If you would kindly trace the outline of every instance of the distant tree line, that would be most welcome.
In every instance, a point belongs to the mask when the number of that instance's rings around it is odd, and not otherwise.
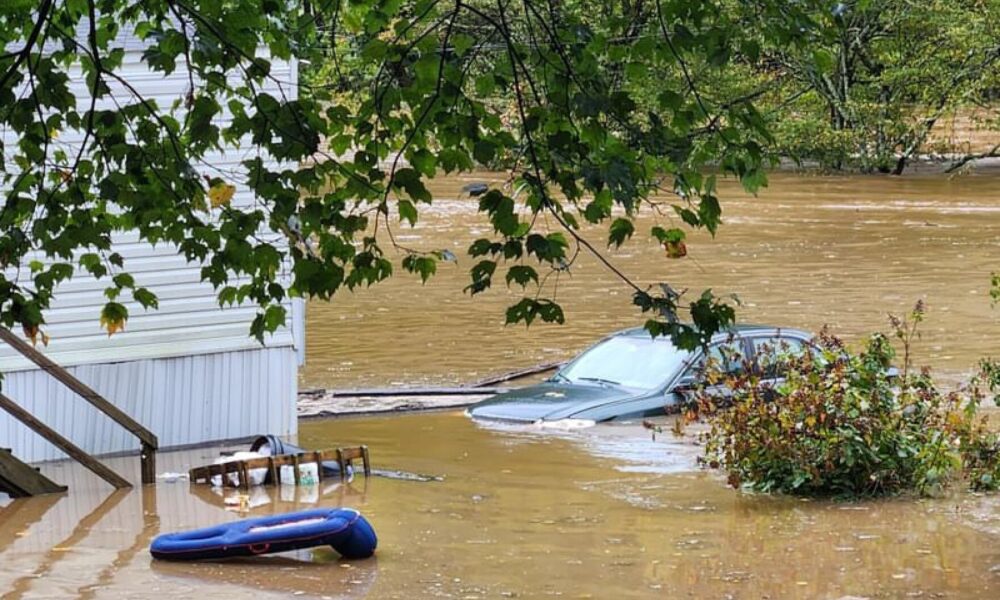
[[[944,157],[952,170],[976,158],[998,155],[999,145],[971,155],[966,147],[933,140],[934,130],[956,115],[973,115],[972,125],[988,132],[1000,130],[1000,114],[992,110],[1000,93],[997,64],[1000,54],[1000,3],[995,0],[882,0],[772,2],[768,0],[726,0],[709,4],[717,35],[697,37],[703,46],[696,60],[644,71],[640,64],[617,61],[613,49],[600,66],[614,74],[630,68],[626,78],[640,111],[685,90],[685,77],[698,89],[703,99],[716,106],[753,100],[764,117],[771,136],[764,148],[769,155],[829,169],[902,174],[914,160],[930,152]],[[651,0],[590,1],[586,0],[547,1],[545,10],[574,15],[590,27],[615,33],[609,45],[634,45],[639,52],[644,51],[643,37],[657,35],[662,4]],[[322,63],[312,75],[352,94],[369,73],[358,52],[360,40],[328,27],[328,47],[341,49],[336,60]],[[497,92],[494,103],[513,111],[509,89]],[[688,40],[688,22],[676,29],[675,42],[682,45]]]

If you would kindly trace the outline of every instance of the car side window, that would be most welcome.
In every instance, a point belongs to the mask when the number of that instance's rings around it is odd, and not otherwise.
[[[808,349],[807,345],[801,340],[795,338],[776,336],[758,337],[752,339],[755,361],[764,378],[773,378],[782,377],[788,369],[790,360],[797,358]]]
[[[721,342],[714,343],[709,346],[707,355],[703,354],[689,367],[685,377],[690,377],[697,381],[703,381],[707,372],[712,371],[726,375],[738,375],[745,370],[742,340],[734,339]]]

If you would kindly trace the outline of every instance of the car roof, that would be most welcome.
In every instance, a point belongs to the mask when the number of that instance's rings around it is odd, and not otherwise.
[[[799,329],[757,324],[737,324],[729,327],[715,334],[712,340],[723,340],[731,335],[746,336],[757,334],[769,335],[770,334],[779,336],[783,334],[804,339],[811,339],[813,334]],[[624,336],[635,337],[650,336],[649,332],[643,327],[633,327],[612,333],[610,337]],[[668,336],[663,338],[665,340],[669,340]]]

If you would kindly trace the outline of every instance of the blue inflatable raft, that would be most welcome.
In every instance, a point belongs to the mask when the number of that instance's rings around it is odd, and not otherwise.
[[[154,540],[149,551],[157,559],[178,560],[217,559],[274,553],[329,544],[346,559],[358,559],[372,557],[377,545],[377,537],[371,525],[358,511],[348,508],[321,508],[238,521],[207,528],[161,535]]]

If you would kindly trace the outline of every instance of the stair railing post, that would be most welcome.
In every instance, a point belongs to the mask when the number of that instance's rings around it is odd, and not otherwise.
[[[156,483],[156,448],[144,441],[141,444],[140,456],[141,466],[141,483],[145,485]]]

